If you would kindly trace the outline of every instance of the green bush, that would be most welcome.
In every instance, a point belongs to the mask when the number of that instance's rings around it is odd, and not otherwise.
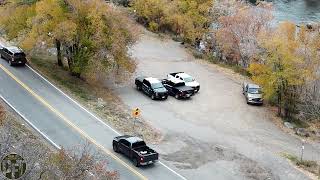
[[[152,22],[149,23],[149,30],[154,32],[158,32],[159,28],[159,27],[158,23],[152,21]]]

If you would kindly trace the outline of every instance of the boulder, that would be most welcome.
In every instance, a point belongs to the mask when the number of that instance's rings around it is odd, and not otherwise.
[[[292,124],[289,122],[284,122],[284,124],[287,128],[292,129],[294,128],[293,124]]]
[[[308,131],[304,128],[297,128],[296,133],[297,135],[305,137],[309,137],[310,135]]]

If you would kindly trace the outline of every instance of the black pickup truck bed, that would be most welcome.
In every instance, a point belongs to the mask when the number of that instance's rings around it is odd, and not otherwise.
[[[125,155],[132,160],[135,166],[145,165],[153,163],[158,160],[158,158],[159,154],[155,151],[147,146],[145,142],[141,139],[137,137],[126,135],[122,136],[119,136],[113,139],[113,150],[116,152],[121,153]]]
[[[182,81],[172,81],[167,79],[163,79],[162,82],[162,83],[164,86],[168,91],[169,95],[173,96],[177,99],[186,98],[190,98],[195,93],[193,88],[186,86],[184,82]]]

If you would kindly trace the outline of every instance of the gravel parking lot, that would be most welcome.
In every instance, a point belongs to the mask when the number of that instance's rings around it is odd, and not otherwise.
[[[301,145],[301,141],[297,138],[287,134],[282,131],[270,121],[271,115],[264,106],[248,106],[241,92],[241,85],[224,74],[205,63],[201,63],[196,60],[178,43],[171,40],[160,40],[155,34],[144,32],[137,44],[131,50],[131,54],[137,61],[138,65],[136,75],[143,75],[164,78],[169,72],[184,71],[194,76],[201,85],[200,92],[188,100],[177,100],[172,97],[165,101],[154,101],[145,95],[137,91],[134,86],[133,80],[126,85],[114,88],[121,98],[130,108],[140,107],[142,113],[142,117],[161,130],[164,135],[163,141],[154,147],[161,153],[165,162],[189,179],[309,179],[309,177],[290,165],[288,161],[280,155],[284,152],[299,156]],[[305,158],[320,161],[320,145],[315,143],[306,145]]]

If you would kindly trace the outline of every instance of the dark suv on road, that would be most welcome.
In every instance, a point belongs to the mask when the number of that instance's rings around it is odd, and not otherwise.
[[[18,65],[19,64],[23,65],[27,62],[25,52],[24,54],[23,50],[17,47],[12,46],[10,47],[1,47],[0,50],[0,57],[8,61],[8,62],[10,66],[14,65]]]

